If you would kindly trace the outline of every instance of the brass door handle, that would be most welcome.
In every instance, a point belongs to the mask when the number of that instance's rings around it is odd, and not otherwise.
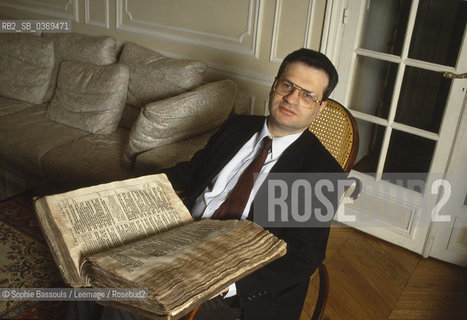
[[[456,74],[451,72],[446,72],[442,75],[446,78],[451,79],[460,79],[467,78],[467,73],[460,74]]]

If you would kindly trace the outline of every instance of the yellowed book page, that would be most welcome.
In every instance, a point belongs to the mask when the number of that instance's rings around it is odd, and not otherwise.
[[[68,250],[76,270],[80,270],[80,264],[84,257],[140,239],[159,233],[185,223],[192,221],[191,215],[173,189],[165,174],[146,176],[89,187],[46,197],[47,203],[58,229],[61,230],[64,242]]]
[[[152,276],[151,271],[161,266],[167,265],[182,256],[187,256],[192,253],[207,243],[211,242],[236,229],[238,225],[249,222],[239,222],[239,220],[229,220],[225,221],[215,220],[202,220],[189,225],[186,225],[182,228],[136,241],[124,246],[119,247],[107,252],[103,252],[97,255],[91,256],[88,259],[95,261],[101,266],[105,266],[106,270],[111,270],[115,277],[122,278],[129,282],[142,283]]]
[[[157,314],[175,316],[204,301],[240,278],[286,253],[286,244],[267,231],[247,220],[215,220],[208,219],[191,223],[170,231],[89,257],[84,267],[93,279],[93,287],[116,287],[125,286],[148,289],[149,299],[146,303],[142,301],[133,304],[147,311],[151,310]]]

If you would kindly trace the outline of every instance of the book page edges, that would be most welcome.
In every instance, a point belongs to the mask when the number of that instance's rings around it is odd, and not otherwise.
[[[55,223],[53,219],[45,197],[34,197],[34,205],[37,217],[40,223],[39,224],[45,239],[50,249],[53,258],[65,282],[73,287],[89,286],[90,284],[85,282],[81,277],[78,270],[74,266],[69,255],[67,250],[61,249],[66,247],[65,242],[62,236],[62,232]]]

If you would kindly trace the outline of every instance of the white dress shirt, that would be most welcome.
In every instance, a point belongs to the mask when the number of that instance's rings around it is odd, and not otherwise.
[[[201,219],[210,218],[216,210],[224,201],[234,187],[243,172],[258,154],[262,148],[261,142],[263,138],[267,136],[271,137],[267,125],[267,118],[261,131],[253,135],[218,174],[203,192],[195,201],[192,211],[192,215],[194,219]],[[258,177],[255,182],[244,210],[241,219],[246,219],[249,213],[252,202],[258,190],[265,178],[279,158],[283,151],[299,137],[302,133],[298,133],[272,139],[272,146]],[[236,288],[234,283],[229,288],[229,290],[225,297],[229,297],[236,294]]]

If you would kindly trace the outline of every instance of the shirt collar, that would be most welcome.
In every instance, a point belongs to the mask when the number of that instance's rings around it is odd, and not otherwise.
[[[272,155],[272,159],[278,158],[286,148],[292,144],[302,133],[302,132],[297,133],[279,137],[272,138],[267,126],[267,117],[261,130],[258,134],[255,143],[255,149],[258,143],[265,137],[267,136],[271,137],[272,141],[272,145],[271,149]]]

